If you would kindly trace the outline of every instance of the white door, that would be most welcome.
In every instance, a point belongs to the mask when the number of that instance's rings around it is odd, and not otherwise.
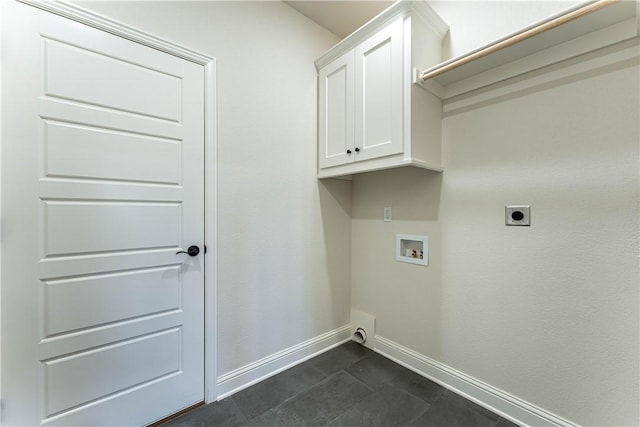
[[[17,2],[3,4],[2,69],[2,300],[2,425],[138,425],[149,423],[204,399],[204,286],[204,192],[204,67]],[[202,250],[196,257],[175,253],[194,244]]]
[[[355,50],[355,79],[356,83],[355,94],[355,133],[356,161],[370,159],[403,152],[403,121],[403,19],[399,18],[358,46]]]
[[[353,52],[349,52],[341,57],[319,70],[319,167],[323,168],[340,165],[353,161],[355,156],[354,147],[354,64]]]

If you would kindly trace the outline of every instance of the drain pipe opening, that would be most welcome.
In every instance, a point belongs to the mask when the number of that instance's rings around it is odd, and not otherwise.
[[[352,340],[358,343],[358,344],[362,344],[366,342],[367,336],[365,330],[361,328],[357,328],[353,335]]]

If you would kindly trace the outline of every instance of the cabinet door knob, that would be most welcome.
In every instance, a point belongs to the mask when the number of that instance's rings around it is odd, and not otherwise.
[[[349,154],[351,154],[352,153],[350,149],[347,149],[346,153]]]
[[[360,150],[357,146],[355,149],[356,152],[360,152]]]

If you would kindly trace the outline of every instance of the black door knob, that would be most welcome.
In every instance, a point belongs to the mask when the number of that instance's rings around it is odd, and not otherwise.
[[[351,154],[351,150],[349,149],[347,149],[346,153],[349,154]]]
[[[356,152],[360,152],[360,148],[356,147],[355,150]]]
[[[180,254],[184,253],[189,255],[190,256],[196,256],[198,255],[200,251],[198,246],[194,245],[192,245],[186,250],[188,251],[180,251],[176,252],[176,254]]]

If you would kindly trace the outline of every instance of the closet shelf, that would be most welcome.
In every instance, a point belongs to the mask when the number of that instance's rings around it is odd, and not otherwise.
[[[584,3],[561,14],[557,15],[509,35],[461,56],[453,58],[425,70],[416,70],[414,81],[442,99],[448,99],[479,88],[616,43],[633,38],[638,36],[638,19],[640,2],[619,0],[600,0]]]

